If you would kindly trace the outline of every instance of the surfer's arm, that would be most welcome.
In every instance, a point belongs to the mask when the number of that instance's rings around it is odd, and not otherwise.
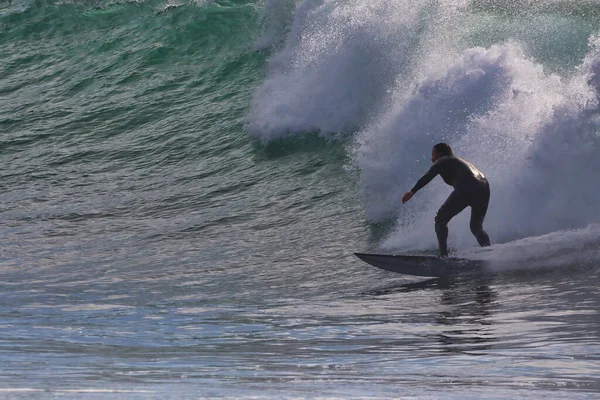
[[[403,196],[402,201],[404,203],[411,199],[414,194],[419,190],[426,185],[435,177],[440,173],[441,166],[440,165],[442,160],[438,160],[429,170],[424,176],[420,178],[413,188]]]
[[[409,192],[405,193],[402,199],[402,202],[405,203],[411,199],[415,193],[427,184],[436,176],[440,173],[434,164],[430,169],[416,184]]]
[[[439,174],[438,165],[436,162],[424,176],[419,179],[419,180],[411,190],[410,192],[415,193],[429,183],[433,178]]]

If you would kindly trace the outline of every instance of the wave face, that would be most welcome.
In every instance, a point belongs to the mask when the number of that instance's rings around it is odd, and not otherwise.
[[[450,192],[449,187],[436,180],[403,207],[400,198],[429,167],[430,148],[437,142],[449,142],[457,155],[473,162],[489,179],[493,194],[485,227],[497,243],[558,231],[584,228],[600,219],[600,181],[595,177],[600,166],[597,155],[600,146],[598,97],[600,47],[592,21],[598,7],[588,3],[558,1],[543,5],[529,1],[513,7],[501,7],[495,2],[422,1],[392,5],[384,1],[369,2],[303,1],[297,7],[287,37],[271,58],[266,79],[254,95],[253,105],[246,119],[248,132],[265,142],[315,131],[323,136],[343,138],[364,199],[366,219],[373,223],[395,220],[396,229],[380,245],[387,250],[400,250],[434,248],[433,216]],[[468,229],[467,212],[451,224],[451,241],[458,249],[475,244]]]

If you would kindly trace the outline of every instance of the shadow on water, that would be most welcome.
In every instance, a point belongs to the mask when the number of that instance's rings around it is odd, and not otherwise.
[[[507,309],[525,313],[517,318],[527,322],[530,329],[535,329],[536,338],[543,334],[548,340],[565,341],[568,335],[568,341],[588,341],[590,336],[598,336],[597,313],[587,311],[596,310],[600,300],[596,289],[599,279],[597,266],[592,267],[588,264],[572,263],[547,268],[523,269],[499,272],[493,275],[458,280],[437,286],[441,293],[439,300],[440,310],[434,313],[434,321],[438,327],[445,327],[427,336],[443,345],[442,350],[446,353],[465,353],[486,351],[505,346],[503,338],[493,333],[498,331],[491,326],[504,319]],[[526,304],[516,299],[524,295],[530,298]],[[570,335],[566,332],[573,328]],[[553,316],[558,312],[560,317]]]
[[[415,291],[430,289],[438,289],[440,285],[443,280],[440,278],[433,278],[423,281],[416,282],[397,284],[386,286],[381,288],[373,289],[358,293],[358,296],[381,296],[388,295],[396,293],[405,293]]]
[[[444,353],[464,353],[470,351],[479,351],[492,349],[497,339],[490,334],[489,327],[492,323],[492,315],[498,296],[497,291],[492,288],[494,277],[477,275],[479,276],[434,278],[416,282],[398,284],[361,292],[359,296],[375,297],[422,291],[429,291],[439,299],[439,306],[437,311],[430,310],[422,315],[415,318],[419,320],[424,316],[434,325],[439,328],[432,329],[432,333],[424,335],[430,340],[440,344],[440,350]],[[416,315],[412,314],[405,316],[412,320]]]
[[[443,345],[443,351],[447,353],[462,353],[466,351],[473,351],[490,350],[497,339],[489,334],[488,328],[492,323],[492,316],[494,304],[498,296],[498,292],[479,280],[476,284],[466,289],[451,289],[443,291],[440,301],[441,305],[450,306],[435,314],[435,320],[438,325],[449,328],[430,336]]]
[[[506,346],[505,339],[497,334],[504,328],[497,328],[497,323],[506,323],[507,315],[514,312],[523,314],[516,318],[528,323],[527,328],[518,335],[542,335],[556,341],[565,340],[565,323],[574,330],[567,341],[589,341],[589,336],[598,336],[598,318],[595,310],[600,302],[596,288],[600,278],[598,268],[580,264],[569,264],[558,267],[496,271],[490,274],[426,279],[418,282],[403,282],[360,292],[358,296],[366,301],[373,300],[391,301],[400,305],[389,322],[401,322],[405,324],[418,324],[429,344],[423,347],[423,352],[431,348],[431,343],[436,343],[435,348],[443,354],[476,355]],[[524,296],[530,300],[526,303],[519,299]],[[415,305],[406,309],[406,302],[410,302]],[[414,345],[422,345],[421,339],[417,339]],[[400,336],[406,333],[398,332]]]
[[[406,293],[424,290],[439,290],[443,291],[467,287],[467,288],[491,283],[493,279],[490,275],[489,277],[473,274],[454,277],[448,277],[430,278],[422,281],[396,284],[369,290],[359,293],[359,296],[381,296],[399,293]]]

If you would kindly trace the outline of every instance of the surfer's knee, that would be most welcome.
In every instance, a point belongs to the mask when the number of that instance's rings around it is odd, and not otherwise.
[[[470,224],[470,229],[473,235],[478,236],[482,231],[483,233],[483,228],[482,223],[478,222],[473,222],[473,220]]]
[[[434,221],[435,225],[435,230],[438,231],[447,229],[447,225],[449,221],[443,218],[440,218],[439,214],[435,217]]]
[[[483,228],[482,224],[480,223],[476,223],[478,224],[471,223],[471,226],[470,226],[472,234],[474,235],[480,245],[480,246],[485,247],[490,246],[490,240],[488,235]]]

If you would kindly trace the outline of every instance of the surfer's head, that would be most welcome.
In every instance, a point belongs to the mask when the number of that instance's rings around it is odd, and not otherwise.
[[[452,156],[453,154],[451,147],[448,144],[444,143],[438,143],[433,147],[432,152],[432,162],[434,163],[440,158],[446,156]]]

